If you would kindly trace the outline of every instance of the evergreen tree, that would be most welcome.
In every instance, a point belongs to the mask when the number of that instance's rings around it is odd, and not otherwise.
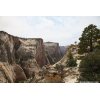
[[[100,43],[98,42],[100,39],[100,30],[97,28],[98,27],[92,24],[89,25],[89,26],[85,28],[83,32],[81,37],[78,39],[80,40],[79,47],[79,51],[77,52],[81,53],[92,52],[94,50],[95,44],[96,44]],[[99,45],[100,47],[100,44]]]
[[[80,65],[79,69],[80,73],[79,81],[83,81],[82,82],[84,81],[85,82],[89,81],[88,82],[92,81],[90,82],[100,82],[100,50],[96,50],[98,51],[94,51],[87,54],[83,59],[80,64]]]

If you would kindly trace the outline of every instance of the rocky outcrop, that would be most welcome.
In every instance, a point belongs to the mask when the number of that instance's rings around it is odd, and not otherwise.
[[[45,48],[46,60],[46,64],[53,64],[60,60],[62,57],[62,55],[60,49],[59,43],[49,42],[45,42],[44,44]]]
[[[43,40],[41,39],[19,39],[21,43],[20,46],[16,52],[17,63],[20,64],[20,65],[23,69],[25,73],[28,78],[31,77],[33,77],[31,76],[35,74],[33,73],[39,71],[40,67],[42,67],[45,63],[45,57],[44,53]]]
[[[12,66],[7,63],[2,62],[4,63],[0,62],[0,82],[14,82],[15,80],[15,74],[13,69]]]
[[[15,64],[11,65],[8,63],[4,62],[0,62],[0,82],[8,82],[12,83],[13,82],[17,82],[26,80],[26,76],[23,70],[19,65]]]
[[[79,71],[79,67],[75,67],[73,68],[64,68],[64,74],[65,72],[64,76],[63,81],[65,83],[76,83],[80,81],[78,80],[80,75]]]
[[[13,70],[15,75],[15,81],[13,82],[21,82],[25,80],[27,80],[26,74],[25,74],[23,69],[18,65],[17,64],[13,64],[12,67]]]
[[[45,64],[45,60],[44,49],[43,40],[39,38],[30,38],[26,39],[12,36],[5,32],[1,31],[0,32],[0,60],[1,64],[0,71],[0,78],[1,82],[19,82],[27,79],[28,78],[32,77],[39,72],[39,69]]]
[[[39,38],[35,39],[34,38],[30,39],[26,39],[20,38],[19,41],[20,41],[20,45],[17,51],[16,50],[16,54],[17,60],[23,61],[22,60],[34,59],[32,58],[36,59],[36,60],[40,67],[41,66],[42,67],[45,63],[44,46],[43,48],[43,40]]]

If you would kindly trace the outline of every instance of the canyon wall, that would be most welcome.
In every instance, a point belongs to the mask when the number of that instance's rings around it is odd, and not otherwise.
[[[38,73],[41,68],[45,63],[45,58],[44,49],[43,40],[40,38],[30,38],[26,39],[12,36],[7,33],[3,31],[0,31],[0,78],[1,82],[19,82],[27,79],[28,78],[33,77]]]
[[[48,42],[43,43],[43,39],[39,38],[22,38],[14,36],[11,35],[3,31],[0,31],[0,82],[7,82],[11,83],[16,82],[37,82],[41,81],[44,76],[43,76],[45,72],[43,69],[43,67],[47,68],[48,64],[49,66],[49,68],[53,64],[54,64],[59,61],[63,56],[65,52],[65,47],[60,47],[59,44],[60,43]],[[45,78],[49,78],[52,76],[48,76],[49,74],[45,74]],[[59,83],[60,78],[59,76],[59,80],[57,80]],[[50,75],[52,74],[51,73],[49,69]],[[46,64],[47,66],[45,66]],[[45,82],[44,80],[43,82]],[[57,76],[58,78],[58,75]]]
[[[60,50],[62,57],[65,55],[67,48],[67,46],[60,46]]]
[[[44,43],[45,49],[46,59],[46,63],[49,64],[53,64],[60,60],[62,57],[62,55],[60,49],[59,43],[50,42],[46,42]]]

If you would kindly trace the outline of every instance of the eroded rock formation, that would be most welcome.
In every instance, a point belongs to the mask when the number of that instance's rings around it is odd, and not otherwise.
[[[49,64],[53,64],[60,60],[62,57],[62,55],[60,49],[59,43],[50,42],[46,42],[44,43],[45,49],[46,59],[46,63]]]
[[[28,78],[35,76],[35,74],[37,74],[38,73],[40,68],[45,64],[45,56],[44,51],[43,40],[39,38],[35,39],[36,38],[27,38],[29,39],[20,38],[12,36],[5,32],[1,31],[0,32],[0,63],[1,61],[0,66],[0,81],[3,82],[19,82],[27,79]]]

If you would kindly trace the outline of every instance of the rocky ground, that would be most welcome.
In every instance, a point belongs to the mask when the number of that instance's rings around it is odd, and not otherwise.
[[[80,68],[76,67],[74,68],[67,68],[63,69],[65,70],[65,73],[63,81],[66,83],[74,83],[78,82],[78,79],[80,74],[78,70]]]

